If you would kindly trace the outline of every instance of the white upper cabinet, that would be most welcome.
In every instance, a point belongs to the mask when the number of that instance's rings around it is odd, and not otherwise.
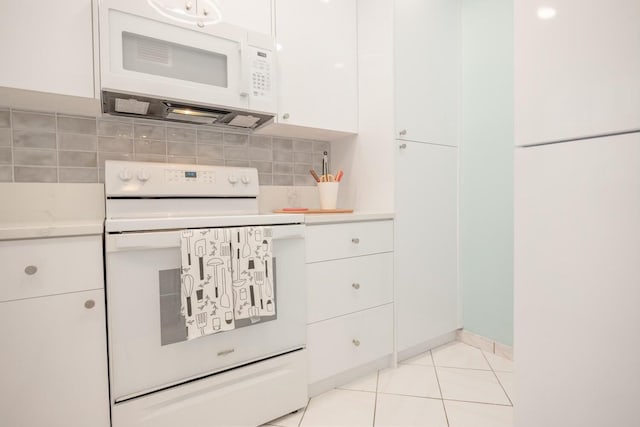
[[[271,0],[215,0],[220,10],[222,21],[230,24],[237,25],[252,31],[272,35],[272,17]]]
[[[396,135],[398,139],[454,146],[458,145],[458,136],[461,84],[461,2],[453,0],[396,0],[395,5],[395,91],[396,95],[395,116]]]
[[[94,74],[92,12],[92,0],[75,0],[53,1],[36,0],[28,2],[20,1],[0,1],[0,55],[3,64],[0,68],[0,86],[94,98]]]
[[[515,2],[515,133],[517,146],[607,134],[640,128],[640,0],[619,0],[614,2],[573,0],[553,0],[542,3],[538,0],[520,0]]]
[[[323,129],[356,134],[358,117],[357,42],[356,0],[325,1],[319,0],[275,0],[276,40],[278,48],[279,78],[279,108],[278,123],[302,127]]]
[[[272,35],[272,21],[271,8],[272,0],[148,0],[160,13],[178,20],[191,23],[195,25],[208,25],[213,21],[239,26],[251,31]]]

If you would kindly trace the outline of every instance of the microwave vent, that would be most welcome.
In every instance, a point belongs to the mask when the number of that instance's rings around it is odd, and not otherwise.
[[[171,51],[169,43],[154,39],[145,37],[138,37],[136,41],[137,49],[137,56],[139,60],[165,65],[170,65],[171,61]]]
[[[124,98],[115,98],[115,112],[122,113],[142,115],[146,115],[149,111],[150,103],[148,102],[140,101],[133,98],[126,99]]]

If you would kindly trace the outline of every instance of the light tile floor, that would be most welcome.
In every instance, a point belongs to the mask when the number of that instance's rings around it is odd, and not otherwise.
[[[283,427],[408,427],[412,426],[429,427],[513,427],[513,362],[509,360],[459,342],[452,342],[402,362],[394,369],[385,369],[351,383],[312,398],[304,409],[271,422],[265,425]]]

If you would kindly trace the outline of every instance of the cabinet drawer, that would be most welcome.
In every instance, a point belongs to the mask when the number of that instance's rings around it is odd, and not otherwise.
[[[385,304],[393,301],[393,252],[315,263],[307,265],[308,301],[308,323],[311,323]]]
[[[313,262],[393,251],[393,221],[387,220],[381,221],[361,222],[307,226],[307,241],[306,250],[307,262]]]
[[[0,242],[0,262],[3,280],[0,286],[0,301],[6,301],[86,290],[103,288],[102,236],[80,236],[74,237],[26,240],[4,241]]]
[[[339,373],[370,362],[393,352],[393,304],[388,304],[383,306],[312,324],[308,326],[307,342],[309,355],[309,383],[311,384]]]

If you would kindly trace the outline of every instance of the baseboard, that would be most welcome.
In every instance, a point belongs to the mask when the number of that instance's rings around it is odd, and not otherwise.
[[[392,355],[388,355],[377,360],[350,370],[342,372],[336,375],[309,385],[308,388],[308,394],[310,398],[318,395],[327,391],[344,385],[361,378],[369,374],[376,372],[377,370],[387,368],[392,366]]]
[[[506,345],[482,336],[470,332],[460,328],[456,333],[456,339],[461,342],[480,349],[486,352],[493,353],[499,356],[504,357],[510,360],[513,360],[513,347]]]
[[[423,353],[434,348],[456,340],[456,331],[452,331],[430,340],[425,342],[409,348],[398,352],[398,361],[400,362],[422,353]]]

